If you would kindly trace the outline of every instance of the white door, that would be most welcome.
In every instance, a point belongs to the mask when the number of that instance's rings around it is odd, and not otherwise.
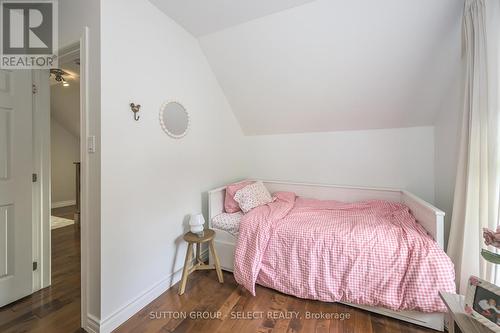
[[[33,167],[32,116],[32,83],[31,70],[15,70],[9,71],[0,69],[0,307],[32,293],[32,173]]]

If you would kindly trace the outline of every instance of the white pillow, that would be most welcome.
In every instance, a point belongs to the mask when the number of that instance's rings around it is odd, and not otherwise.
[[[216,216],[212,220],[212,225],[214,228],[226,231],[233,235],[237,236],[239,229],[240,221],[243,216],[243,212],[239,211],[235,213],[222,213]]]
[[[241,189],[236,192],[234,199],[239,205],[242,211],[246,213],[255,207],[269,203],[273,201],[271,195],[262,182],[259,181],[252,184],[248,185]]]

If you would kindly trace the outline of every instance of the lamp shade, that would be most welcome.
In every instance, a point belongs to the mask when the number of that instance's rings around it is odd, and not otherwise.
[[[190,227],[190,231],[197,234],[202,233],[204,229],[205,220],[203,216],[204,215],[197,213],[199,214],[192,214],[190,217],[189,223]]]

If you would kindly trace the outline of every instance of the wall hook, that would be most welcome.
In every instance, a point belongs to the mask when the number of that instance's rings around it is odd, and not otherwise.
[[[131,110],[134,114],[134,120],[138,121],[140,118],[141,117],[136,114],[140,111],[140,109],[141,105],[135,105],[134,103],[130,103],[130,106]]]

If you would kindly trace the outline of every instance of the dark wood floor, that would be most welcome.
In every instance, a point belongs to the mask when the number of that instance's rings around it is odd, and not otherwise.
[[[81,332],[80,327],[80,234],[77,227],[73,225],[52,230],[52,285],[38,292],[0,309],[0,332],[5,333],[35,332],[52,333],[66,333]],[[52,210],[52,215],[73,219],[74,206],[56,209]]]
[[[273,290],[257,286],[256,297],[251,296],[248,292],[237,286],[232,274],[224,272],[224,285],[219,285],[214,271],[197,271],[190,275],[184,296],[177,296],[177,285],[166,292],[134,316],[115,331],[122,333],[128,332],[141,333],[166,332],[229,332],[236,333],[257,332],[261,333],[282,332],[290,333],[294,332],[367,333],[423,333],[436,331],[423,328],[340,304],[305,300],[282,294]],[[305,319],[307,312],[317,314],[322,313],[347,317],[349,314],[350,319]],[[288,313],[291,316],[293,311],[298,313],[299,318],[279,318],[275,319],[267,317],[270,311],[277,315]],[[216,319],[201,319],[191,318],[202,315],[211,316]],[[259,317],[254,319],[249,318],[249,314]],[[247,317],[240,319],[235,319],[238,315]],[[264,312],[261,316],[258,312]]]
[[[55,216],[63,218],[72,219],[73,221],[74,217],[74,214],[76,210],[76,206],[72,205],[74,206],[69,206],[65,207],[57,208],[52,209],[52,213],[51,211],[52,216]]]
[[[198,271],[190,275],[184,296],[177,296],[177,285],[163,294],[121,326],[115,332],[153,333],[158,332],[232,332],[236,333],[257,332],[264,333],[279,332],[382,333],[418,333],[435,332],[389,318],[339,304],[298,299],[257,285],[257,296],[253,297],[247,292],[237,286],[232,274],[224,272],[224,285],[218,284],[215,271]],[[80,237],[78,229],[74,225],[52,230],[52,286],[0,309],[0,332],[5,333],[35,332],[50,333],[66,333],[81,332],[80,325]],[[337,314],[350,319],[305,319],[306,312],[314,313]],[[73,219],[74,208],[53,209],[53,215]],[[275,311],[276,315],[287,313],[298,312],[299,318],[268,318],[268,311]],[[192,319],[191,316],[202,315],[218,316],[220,312],[220,319]],[[259,317],[254,319],[249,318],[249,314]],[[246,318],[236,319],[237,314]],[[178,317],[185,314],[187,318]]]

